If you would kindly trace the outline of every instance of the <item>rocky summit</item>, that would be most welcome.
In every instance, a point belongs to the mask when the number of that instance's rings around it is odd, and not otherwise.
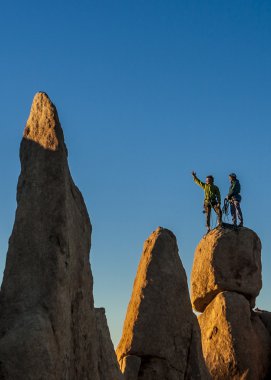
[[[111,343],[109,335],[105,327],[106,321],[98,324],[94,306],[92,289],[93,283],[89,259],[89,253],[91,242],[91,225],[83,197],[73,181],[68,167],[66,147],[56,108],[45,93],[38,93],[34,99],[29,118],[26,125],[20,149],[21,169],[17,191],[17,208],[14,226],[9,242],[6,265],[0,295],[0,379],[57,380],[61,379],[70,380],[80,379],[103,380],[113,379],[110,373],[105,373],[106,368],[112,368],[114,359],[111,352],[107,355]]]
[[[122,337],[117,348],[117,356],[126,380],[162,380],[205,379],[209,378],[202,355],[199,329],[196,318],[192,311],[189,295],[186,275],[179,256],[177,243],[174,234],[169,230],[159,227],[145,242],[124,324]]]
[[[206,307],[219,292],[226,291],[234,291],[243,294],[250,302],[252,307],[255,306],[255,299],[259,293],[262,286],[261,261],[261,243],[259,238],[255,232],[247,228],[240,228],[236,230],[220,228],[215,228],[201,240],[196,249],[191,277],[191,298],[194,309],[199,312],[203,312]]]

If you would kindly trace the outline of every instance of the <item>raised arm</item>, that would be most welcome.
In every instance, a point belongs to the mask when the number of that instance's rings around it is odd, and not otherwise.
[[[204,189],[205,189],[205,183],[201,181],[197,178],[196,174],[193,170],[192,175],[195,183]]]

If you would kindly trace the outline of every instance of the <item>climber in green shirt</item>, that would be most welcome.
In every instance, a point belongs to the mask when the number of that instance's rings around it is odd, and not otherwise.
[[[221,198],[219,188],[215,185],[214,184],[214,176],[210,175],[206,177],[206,181],[205,183],[201,181],[197,178],[196,174],[193,170],[192,175],[195,183],[204,189],[204,210],[206,214],[206,218],[207,234],[210,230],[210,223],[211,209],[213,208],[216,213],[218,217],[218,225],[222,225],[222,212],[220,206],[221,202]]]

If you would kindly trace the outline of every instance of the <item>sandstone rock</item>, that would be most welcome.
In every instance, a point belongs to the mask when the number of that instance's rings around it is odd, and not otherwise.
[[[0,294],[0,379],[57,380],[63,379],[68,380],[80,379],[105,380],[109,377],[100,376],[98,367],[100,347],[97,332],[92,290],[93,284],[89,260],[89,254],[91,239],[91,223],[81,193],[74,184],[69,171],[67,160],[67,152],[56,109],[46,94],[40,92],[35,96],[20,148],[21,170],[17,192],[17,208],[15,221],[9,244],[5,272]]]
[[[208,379],[208,375],[202,355],[199,329],[192,311],[188,290],[186,275],[179,256],[176,238],[169,230],[159,227],[149,238],[145,243],[142,255],[135,280],[131,299],[128,308],[123,330],[123,334],[117,349],[117,355],[126,380],[157,380]]]
[[[105,314],[105,308],[95,308],[95,310],[97,325],[99,344],[99,351],[98,353],[99,361],[98,365],[100,378],[106,380],[123,380],[123,376],[120,370],[117,360],[116,355],[113,344],[111,340],[110,334]]]
[[[235,291],[246,296],[251,303],[252,308],[255,306],[255,298],[259,293],[262,286],[261,269],[261,243],[259,237],[251,230],[247,228],[239,228],[237,231],[223,228],[216,228],[203,238],[198,245],[196,249],[191,277],[191,298],[194,309],[202,313],[206,307],[219,292],[226,291]]]
[[[218,294],[205,310],[198,318],[201,330],[203,352],[207,366],[214,380],[226,380],[230,379],[235,380],[239,379],[246,380],[260,380],[265,378],[269,364],[269,356],[270,338],[268,333],[260,319],[255,313],[251,313],[249,302],[243,295],[232,292],[223,292]]]

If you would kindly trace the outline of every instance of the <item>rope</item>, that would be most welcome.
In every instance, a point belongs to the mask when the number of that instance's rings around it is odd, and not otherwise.
[[[222,215],[224,214],[227,221],[229,221],[229,202],[227,198],[224,199],[224,204],[222,210]]]

